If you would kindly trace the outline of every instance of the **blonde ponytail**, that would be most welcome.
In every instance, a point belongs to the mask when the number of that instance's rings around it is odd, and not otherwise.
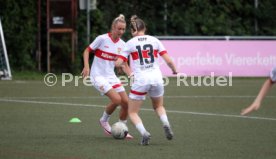
[[[126,17],[122,14],[118,14],[120,15],[113,20],[111,28],[116,24],[119,22],[126,23],[125,18]]]

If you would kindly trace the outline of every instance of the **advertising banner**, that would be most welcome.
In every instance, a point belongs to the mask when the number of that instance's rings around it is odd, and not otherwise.
[[[235,40],[231,41],[213,40],[161,40],[161,41],[165,47],[175,63],[180,73],[183,73],[189,76],[207,76],[212,73],[216,76],[226,76],[230,75],[238,77],[261,77],[268,76],[270,71],[272,67],[276,65],[276,40]],[[160,60],[160,67],[162,71],[165,76],[170,76],[172,75],[171,71],[168,67],[163,60]]]

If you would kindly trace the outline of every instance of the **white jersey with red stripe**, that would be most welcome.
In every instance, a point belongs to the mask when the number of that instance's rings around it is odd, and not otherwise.
[[[134,73],[135,79],[139,78],[143,78],[143,82],[150,83],[158,83],[163,82],[162,78],[162,74],[157,60],[158,56],[161,56],[167,52],[162,43],[156,38],[152,36],[148,35],[141,35],[143,36],[138,36],[134,37],[127,42],[125,47],[119,57],[126,61],[129,54],[133,61],[132,65],[132,69]]]
[[[125,42],[123,40],[119,39],[115,41],[112,39],[110,33],[105,33],[107,34],[99,35],[88,47],[90,51],[94,51],[95,54],[90,73],[91,76],[99,76],[97,75],[108,77],[112,76],[116,76],[114,70],[115,64],[114,62],[117,57],[125,46]]]

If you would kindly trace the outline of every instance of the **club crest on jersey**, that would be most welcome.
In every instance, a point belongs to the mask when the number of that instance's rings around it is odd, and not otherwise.
[[[101,92],[104,92],[104,86],[102,84],[99,88]]]
[[[122,48],[117,48],[117,52],[119,55],[122,50]]]

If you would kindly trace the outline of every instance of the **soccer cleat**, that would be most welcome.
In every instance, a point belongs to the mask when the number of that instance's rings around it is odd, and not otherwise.
[[[142,136],[141,145],[149,145],[149,141],[151,136],[149,132],[145,132]]]
[[[133,139],[134,137],[128,133],[127,132],[126,139]]]
[[[172,140],[173,138],[173,133],[171,127],[169,125],[165,125],[163,126],[165,134],[165,135],[168,140]]]
[[[104,131],[105,134],[107,135],[111,135],[111,127],[109,123],[107,122],[102,121],[100,120],[99,122]]]

